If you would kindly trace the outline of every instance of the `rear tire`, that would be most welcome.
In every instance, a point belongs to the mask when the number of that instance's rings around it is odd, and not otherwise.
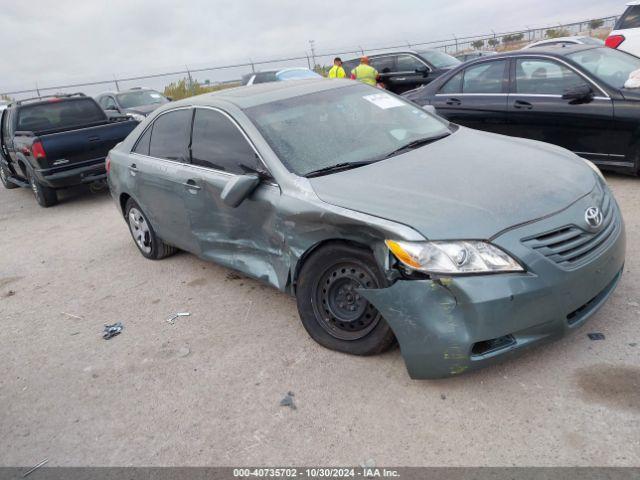
[[[44,185],[38,181],[32,172],[29,177],[29,181],[36,200],[39,205],[45,208],[55,205],[58,201],[56,190],[51,188]]]
[[[7,189],[11,189],[18,188],[18,185],[15,184],[10,181],[9,180],[10,173],[7,167],[0,160],[0,180],[5,188]]]
[[[365,250],[348,245],[330,244],[311,254],[302,267],[298,280],[296,294],[298,310],[304,327],[313,339],[326,348],[355,355],[374,355],[388,350],[396,341],[392,330],[377,309],[358,293],[358,289],[373,289],[386,287],[387,283],[372,254]]]
[[[139,206],[131,197],[127,202],[125,207],[126,217],[132,237],[141,254],[146,258],[154,260],[158,260],[169,256],[176,253],[177,249],[163,242],[155,233],[148,219]]]

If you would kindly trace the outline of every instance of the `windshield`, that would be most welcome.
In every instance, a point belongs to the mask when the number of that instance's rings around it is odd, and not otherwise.
[[[374,88],[363,85],[354,85],[272,102],[247,109],[246,112],[284,164],[291,171],[302,176],[314,171],[340,164],[378,160],[411,142],[429,137],[437,137],[450,133],[446,123],[404,100]]]
[[[154,104],[163,104],[169,101],[157,91],[149,90],[141,90],[139,91],[135,91],[117,94],[118,103],[119,103],[121,107],[125,109]]]
[[[576,52],[566,56],[591,73],[597,78],[615,88],[621,89],[633,71],[640,69],[640,58],[631,55],[618,50],[607,48],[599,48]]]
[[[428,51],[418,52],[420,56],[437,68],[444,68],[453,67],[459,65],[461,61],[443,52],[435,50],[426,50]]]
[[[320,78],[320,75],[310,70],[306,69],[297,69],[293,70],[285,70],[277,73],[277,79],[282,81],[283,80],[308,79],[311,78]]]

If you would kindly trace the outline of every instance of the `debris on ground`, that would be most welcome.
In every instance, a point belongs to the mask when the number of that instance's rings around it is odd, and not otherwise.
[[[44,465],[48,462],[48,459],[45,459],[33,467],[21,476],[24,478],[31,474],[32,473],[36,470]]]
[[[166,321],[172,325],[176,324],[175,323],[174,321],[179,317],[183,317],[190,316],[190,313],[188,312],[180,312],[178,313],[177,313],[168,318]]]
[[[601,340],[605,340],[605,335],[601,333],[597,332],[598,333],[588,333],[587,335],[590,340],[595,341]]]
[[[230,272],[226,274],[226,279],[231,280],[240,280],[244,278],[244,277],[235,272]]]
[[[187,356],[191,353],[191,349],[190,351],[189,347],[184,346],[177,351],[177,355],[182,358],[186,357]]]
[[[445,394],[441,394],[440,397],[442,400],[446,400],[446,398],[447,398]]]
[[[124,327],[123,326],[121,322],[117,322],[117,323],[110,325],[105,325],[104,329],[103,338],[103,339],[108,340],[115,336],[119,335],[122,331]]]
[[[5,297],[10,297],[15,295],[17,293],[13,290],[9,290],[5,295]]]
[[[293,400],[294,394],[293,392],[289,391],[285,396],[280,402],[280,406],[286,406],[292,408],[290,409],[296,410],[297,408]]]
[[[61,314],[66,316],[80,320],[83,320],[83,317],[76,315],[65,312],[61,312]]]
[[[376,464],[374,459],[370,458],[361,463],[360,466],[362,468],[375,468],[375,466]]]
[[[640,307],[640,304],[638,302],[632,301],[627,303],[629,304],[628,305],[632,307]]]
[[[637,345],[638,344],[634,342],[632,343],[627,344],[631,347],[636,347]]]
[[[70,335],[70,336],[74,336],[79,334],[81,332],[79,332],[75,331],[77,332],[72,332]]]

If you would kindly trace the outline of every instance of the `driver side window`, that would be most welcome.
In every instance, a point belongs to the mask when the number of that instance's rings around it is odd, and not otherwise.
[[[570,69],[552,60],[540,59],[518,59],[516,65],[516,93],[521,94],[533,94],[562,95],[570,88],[586,83],[587,82]]]

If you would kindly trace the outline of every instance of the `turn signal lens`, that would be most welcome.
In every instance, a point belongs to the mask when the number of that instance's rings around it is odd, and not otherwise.
[[[487,242],[470,240],[469,241],[410,242],[389,240],[384,240],[387,246],[400,262],[413,269],[429,273],[453,275],[460,274],[479,274],[494,273],[523,272],[524,270],[518,262],[501,249]]]

